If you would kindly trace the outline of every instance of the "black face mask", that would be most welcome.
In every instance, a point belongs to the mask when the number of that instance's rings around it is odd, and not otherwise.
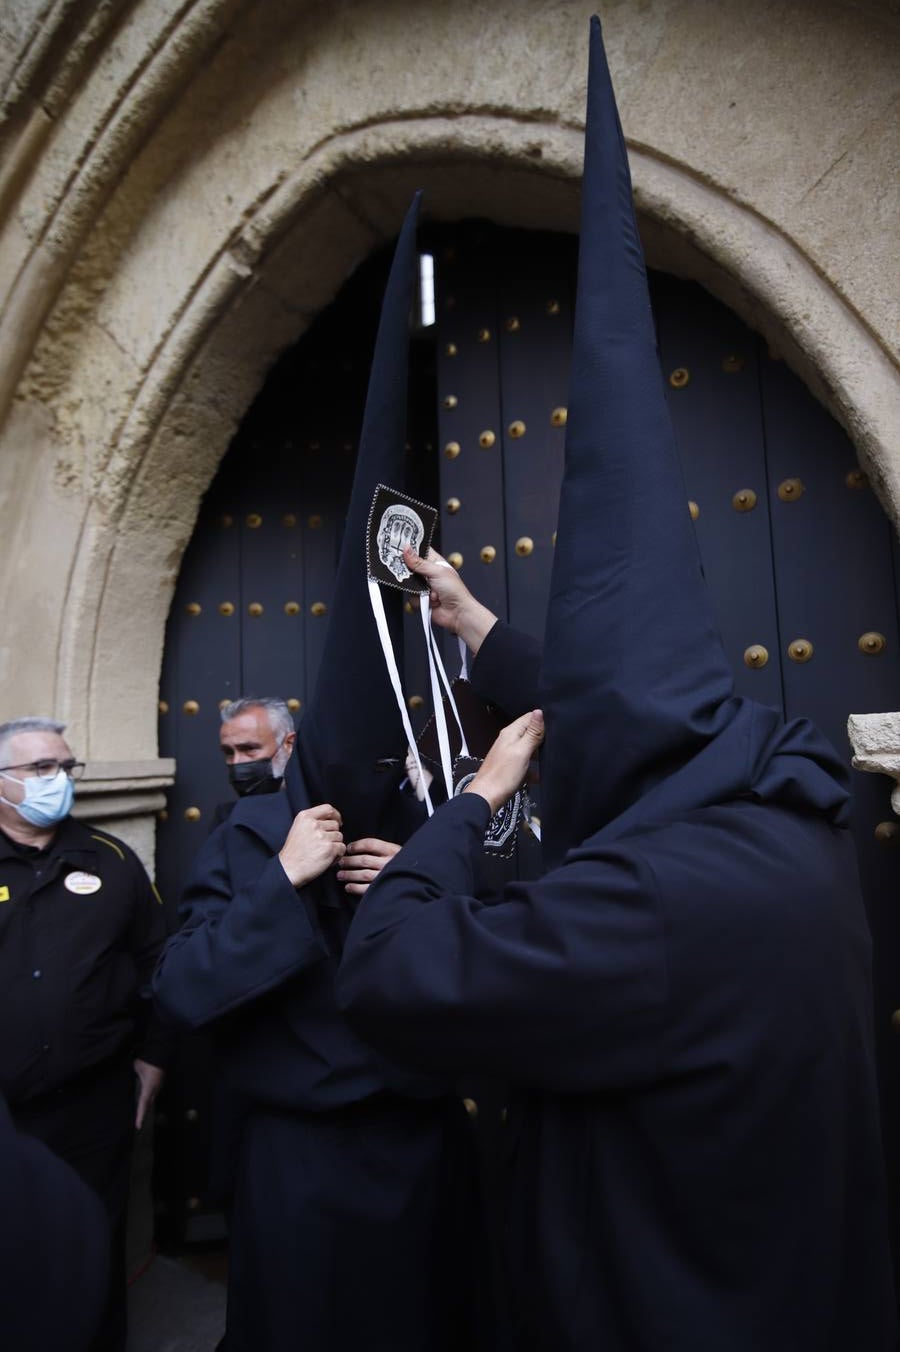
[[[253,794],[257,795],[274,793],[280,789],[284,778],[273,776],[271,771],[272,761],[268,758],[229,765],[228,770],[229,783],[240,798]]]

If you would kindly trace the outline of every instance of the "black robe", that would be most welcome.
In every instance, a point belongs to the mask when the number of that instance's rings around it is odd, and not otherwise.
[[[107,1294],[109,1267],[109,1231],[101,1202],[72,1169],[35,1138],[16,1132],[4,1100],[0,1097],[0,1344],[10,1352],[45,1352],[64,1348],[68,1352],[86,1352],[99,1326]]]
[[[509,1122],[512,1171],[507,1246],[520,1347],[554,1352],[889,1352],[895,1337],[872,1043],[870,947],[849,833],[831,819],[827,804],[841,805],[840,768],[808,724],[784,725],[774,711],[744,704],[731,730],[745,773],[733,779],[729,749],[715,745],[631,812],[569,852],[563,864],[536,883],[511,885],[494,905],[475,900],[488,807],[478,795],[464,795],[437,811],[369,889],[351,927],[338,980],[339,999],[366,1037],[396,1058],[433,1073],[466,1071],[508,1077],[520,1088]],[[472,677],[485,683],[478,664],[519,681],[518,637],[499,626],[487,640]],[[497,686],[491,693],[508,708],[521,701]]]
[[[889,1352],[895,1335],[873,1047],[870,944],[847,823],[847,771],[815,728],[736,696],[703,578],[662,381],[625,148],[597,20],[593,20],[578,285],[564,476],[538,699],[547,723],[541,777],[545,877],[509,886],[492,905],[476,898],[487,803],[475,794],[455,799],[419,830],[368,891],[352,924],[338,978],[338,999],[365,1037],[392,1057],[433,1072],[469,1071],[508,1078],[522,1094],[509,1126],[514,1167],[507,1244],[522,1348],[558,1352]],[[499,626],[482,645],[475,670],[520,688],[495,694],[507,708],[523,698],[519,644]]]

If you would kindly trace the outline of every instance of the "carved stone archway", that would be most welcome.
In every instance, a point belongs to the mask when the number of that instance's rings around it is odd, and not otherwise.
[[[360,260],[394,233],[414,187],[426,188],[428,211],[442,221],[480,214],[506,225],[575,230],[577,214],[588,2],[501,0],[492,7],[392,0],[387,5],[153,0],[84,7],[61,0],[33,30],[25,17],[5,107],[6,170],[0,189],[0,281],[6,282],[7,399],[0,437],[0,559],[12,598],[0,658],[5,715],[52,708],[68,719],[107,793],[143,782],[147,793],[131,797],[148,848],[153,795],[170,768],[155,762],[157,686],[166,613],[198,504],[241,416],[279,351],[296,340]],[[699,281],[764,334],[848,430],[890,513],[900,521],[900,401],[883,236],[890,222],[898,20],[884,5],[813,0],[790,8],[764,0],[749,13],[739,0],[651,0],[634,5],[609,2],[603,14],[650,263]]]

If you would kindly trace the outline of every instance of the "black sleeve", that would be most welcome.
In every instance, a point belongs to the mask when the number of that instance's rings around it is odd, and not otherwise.
[[[614,844],[587,857],[573,856],[537,882],[508,885],[498,902],[476,900],[477,874],[490,807],[478,794],[464,794],[439,809],[370,885],[351,924],[337,981],[338,1000],[363,1037],[398,1062],[437,1073],[478,1073],[511,1080],[525,1087],[558,1092],[589,1092],[650,1082],[655,1077],[668,990],[664,928],[655,880],[642,854]]]
[[[138,974],[141,1002],[137,1018],[135,1051],[137,1056],[151,1064],[161,1067],[167,1066],[173,1050],[175,1031],[157,1007],[152,992],[152,976],[167,937],[165,912],[160,895],[137,856],[127,851],[133,874],[132,919],[130,933],[130,948]]]
[[[542,654],[541,644],[530,636],[512,628],[502,621],[497,621],[484,640],[473,662],[470,673],[471,685],[481,698],[502,710],[511,720],[538,707],[537,691]]]
[[[272,856],[252,834],[227,822],[207,840],[196,861],[194,873],[178,911],[184,918],[182,929],[168,941],[154,975],[154,991],[165,1013],[178,1022],[197,1029],[262,995],[327,957],[327,949],[313,922],[314,911],[302,889],[298,892],[289,880],[277,856]],[[244,852],[243,874],[253,881],[235,888],[229,863],[229,839]]]

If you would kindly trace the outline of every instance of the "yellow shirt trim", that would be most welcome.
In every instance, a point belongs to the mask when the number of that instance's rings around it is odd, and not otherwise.
[[[124,853],[116,843],[109,839],[100,835],[92,833],[91,838],[101,842],[105,844],[116,852],[123,861],[126,859]]]

